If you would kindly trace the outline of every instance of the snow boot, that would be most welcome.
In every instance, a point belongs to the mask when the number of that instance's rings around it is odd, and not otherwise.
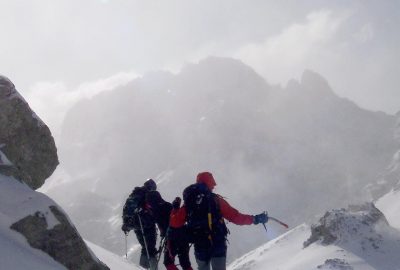
[[[143,254],[142,253],[140,257],[139,264],[140,266],[146,269],[149,269],[150,266],[149,261],[147,257],[147,255]]]

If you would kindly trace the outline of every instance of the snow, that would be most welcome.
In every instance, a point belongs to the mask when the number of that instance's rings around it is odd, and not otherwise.
[[[49,229],[59,223],[51,212],[49,206],[54,205],[54,202],[46,196],[40,193],[34,191],[24,184],[19,182],[11,177],[5,176],[0,174],[0,255],[1,269],[25,270],[28,269],[53,270],[65,270],[66,268],[54,260],[47,254],[37,249],[32,248],[28,243],[24,236],[15,231],[11,230],[10,226],[17,221],[40,210],[46,218]]]
[[[96,255],[96,256],[112,270],[140,270],[143,269],[139,267],[132,263],[130,263],[123,257],[121,257],[100,247],[86,240],[87,241],[85,241],[88,246]]]
[[[33,215],[38,211],[42,213],[46,219],[49,230],[59,223],[48,207],[56,204],[52,200],[45,195],[41,193],[33,191],[30,187],[25,184],[18,181],[11,177],[0,175],[0,213],[9,220],[6,225],[10,226],[14,223],[29,215]]]
[[[384,214],[390,225],[395,228],[400,229],[400,192],[398,189],[397,191],[393,190],[388,193],[379,199],[376,203],[376,207],[381,210]]]
[[[311,233],[310,227],[305,224],[299,226],[241,257],[233,262],[228,266],[228,270],[261,270],[268,269],[272,270],[325,269],[359,270],[395,270],[400,269],[400,259],[398,255],[400,252],[400,232],[381,221],[376,225],[367,224],[363,223],[363,214],[358,213],[353,215],[351,213],[348,216],[344,216],[345,220],[341,219],[341,226],[338,227],[340,238],[332,244],[328,245],[324,245],[318,241],[305,248],[303,244],[309,237]],[[392,202],[395,198],[391,196],[386,199]],[[354,224],[361,225],[354,231]],[[382,201],[380,206],[385,207],[388,206]]]
[[[24,270],[28,269],[37,270],[67,270],[64,266],[57,262],[47,254],[40,250],[31,247],[24,236],[9,228],[12,224],[27,216],[40,211],[46,219],[49,230],[59,223],[48,207],[56,204],[43,193],[33,191],[25,184],[18,181],[11,177],[5,176],[0,174],[0,264],[0,269]],[[85,241],[92,253],[94,259],[99,259],[113,270],[136,270],[143,269],[129,262],[124,258],[119,256],[91,243],[87,241]]]
[[[324,246],[317,244],[313,244],[307,248],[303,248],[303,242],[310,236],[310,226],[303,224],[286,233],[238,259],[228,266],[228,270],[259,270],[272,269],[287,270],[310,269],[318,269],[317,267],[324,264],[326,260],[335,258],[343,260],[351,264],[355,270],[366,270],[375,269],[364,264],[361,258],[336,246]],[[360,265],[360,267],[354,267],[354,266]]]
[[[0,150],[0,162],[0,166],[11,166],[13,165],[9,160],[5,154]],[[0,147],[0,149],[5,146],[3,145],[5,144],[1,144]]]

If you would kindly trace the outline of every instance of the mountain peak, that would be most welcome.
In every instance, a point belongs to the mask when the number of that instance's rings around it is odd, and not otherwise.
[[[330,95],[334,95],[336,96],[334,92],[332,90],[327,80],[319,74],[313,71],[309,70],[305,70],[302,75],[301,80],[301,84],[303,88],[315,94],[324,95],[328,94]]]
[[[195,77],[198,79],[204,79],[222,81],[230,80],[237,81],[254,81],[261,85],[265,86],[267,85],[266,81],[249,66],[245,64],[241,61],[236,59],[223,57],[211,56],[201,60],[197,63],[191,63],[184,66],[180,74],[181,75],[188,76],[191,78]]]

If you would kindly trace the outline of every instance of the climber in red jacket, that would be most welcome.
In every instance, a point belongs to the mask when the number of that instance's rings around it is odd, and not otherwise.
[[[195,255],[199,270],[210,270],[210,266],[215,270],[226,270],[227,238],[228,230],[225,224],[224,219],[238,225],[247,225],[265,223],[269,220],[265,212],[258,215],[249,215],[243,214],[234,208],[221,196],[212,192],[216,184],[215,180],[212,174],[208,172],[203,172],[198,174],[196,183],[187,187],[183,192],[184,206],[175,212],[175,216],[170,218],[170,228],[173,223],[177,226],[185,224],[189,241],[194,243]]]

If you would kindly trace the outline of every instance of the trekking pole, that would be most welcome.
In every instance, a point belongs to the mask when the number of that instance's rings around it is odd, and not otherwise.
[[[157,266],[161,257],[166,244],[166,242],[165,237],[163,237],[160,242],[160,246],[158,252],[159,253],[157,259]]]
[[[125,246],[126,256],[126,260],[127,258],[127,236],[125,232]]]
[[[138,215],[139,222],[143,238],[145,246],[148,262],[150,265],[150,257],[147,245],[146,237],[145,236],[143,227],[140,215],[140,213],[136,214]]]
[[[268,231],[265,223],[262,223],[264,227],[266,232],[268,233]],[[267,211],[264,211],[264,213],[268,218],[268,214]]]

